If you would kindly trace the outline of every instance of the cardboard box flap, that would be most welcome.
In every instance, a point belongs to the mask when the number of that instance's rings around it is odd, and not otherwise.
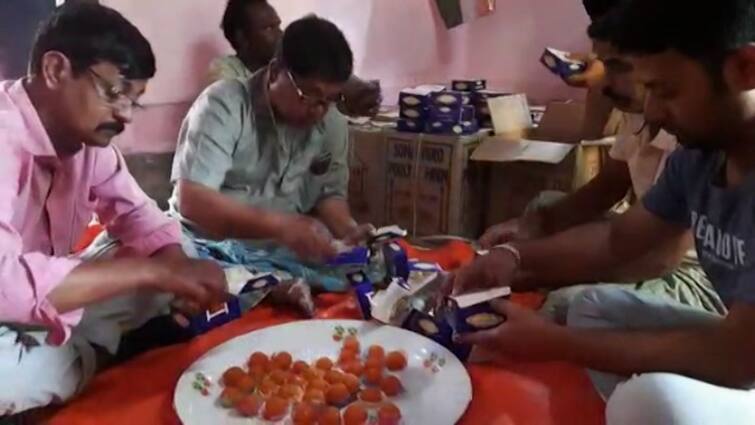
[[[465,308],[479,304],[484,302],[488,302],[503,297],[511,296],[511,288],[508,286],[503,287],[479,291],[451,297],[457,304],[458,308]]]
[[[581,102],[552,102],[548,106],[538,127],[534,130],[532,135],[534,139],[565,143],[577,143],[582,139],[583,123],[585,112],[585,105]]]
[[[490,111],[491,117],[496,134],[503,134],[522,131],[524,129],[528,129],[533,126],[532,119],[527,99],[524,94],[514,94],[512,95],[504,96],[487,99],[488,107]]]
[[[616,136],[609,136],[601,139],[593,140],[584,140],[580,142],[580,146],[588,147],[592,146],[603,147],[609,147],[614,144],[616,140]]]
[[[557,164],[562,162],[573,149],[576,145],[525,139],[514,141],[509,141],[502,138],[493,137],[484,140],[471,156],[472,161],[505,162],[514,162],[518,161],[537,162],[552,164]]]

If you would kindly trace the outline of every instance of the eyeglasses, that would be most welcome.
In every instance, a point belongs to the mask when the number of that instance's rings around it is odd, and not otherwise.
[[[344,96],[340,93],[334,96],[326,98],[327,97],[318,97],[305,94],[300,88],[291,72],[287,70],[286,72],[301,101],[305,104],[310,107],[314,107],[321,106],[324,108],[328,108],[331,104],[335,103],[339,103],[344,101]]]
[[[125,94],[123,90],[103,77],[91,68],[87,69],[87,71],[92,78],[93,84],[100,98],[111,108],[121,111],[128,109],[135,109],[139,110],[144,108],[144,106],[134,99]]]

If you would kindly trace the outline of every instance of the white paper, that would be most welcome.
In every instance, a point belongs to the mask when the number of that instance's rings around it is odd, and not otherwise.
[[[499,298],[507,296],[511,294],[511,288],[509,286],[469,293],[453,297],[452,298],[458,305],[461,309]]]
[[[369,117],[347,117],[349,124],[356,125],[364,125],[368,124],[371,120],[371,118]]]
[[[251,280],[263,275],[256,275],[252,273],[244,266],[235,266],[230,268],[225,269],[224,272],[228,286],[228,291],[230,294],[238,296],[245,285]],[[271,274],[270,272],[265,274]]]
[[[429,95],[429,94],[446,90],[445,86],[441,85],[421,85],[414,87],[401,90],[402,93],[406,93],[413,94],[421,96]]]
[[[512,157],[511,161],[523,161],[540,162],[552,164],[557,164],[563,161],[565,158],[574,147],[574,145],[568,144],[542,141],[530,140],[524,140],[520,141],[522,148],[517,154]]]
[[[395,122],[385,121],[371,121],[371,124],[375,127],[381,128],[385,128],[396,127],[396,123]]]
[[[570,53],[565,51],[549,47],[546,50],[561,60],[565,62],[576,62],[569,58],[570,54]]]
[[[527,99],[523,93],[513,95],[490,98],[487,100],[494,128],[496,134],[500,134],[516,132],[532,127],[533,124]]]
[[[496,139],[488,139],[482,143],[472,155],[471,159],[477,161],[514,162],[519,161],[538,162],[552,164],[557,164],[563,161],[576,145],[570,144],[533,140],[523,139],[512,141]]]
[[[388,120],[396,120],[400,117],[400,113],[399,109],[393,109],[382,111],[377,114],[377,118]]]
[[[400,300],[411,295],[411,292],[401,286],[398,280],[399,278],[394,278],[386,290],[375,293],[372,298],[371,303],[371,316],[376,320],[389,325],[394,312],[394,308]]]
[[[591,140],[584,140],[580,142],[580,146],[612,146],[616,140],[616,136],[608,136],[610,137],[605,137],[601,139]]]

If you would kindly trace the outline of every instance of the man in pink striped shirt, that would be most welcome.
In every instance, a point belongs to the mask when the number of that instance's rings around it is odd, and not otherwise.
[[[29,76],[21,80],[0,82],[0,377],[0,416],[68,399],[77,392],[95,369],[93,343],[114,352],[124,327],[141,325],[155,313],[156,292],[173,294],[200,306],[221,299],[226,283],[222,271],[214,263],[188,259],[181,250],[179,225],[168,219],[141,190],[127,170],[120,152],[109,144],[131,120],[138,98],[155,72],[155,61],[149,42],[119,13],[95,3],[59,7],[40,30],[34,43]],[[94,215],[135,257],[84,262],[72,256],[73,247]],[[93,316],[107,318],[78,326],[86,309],[87,314],[113,301],[119,309]],[[20,328],[33,331],[22,334]]]

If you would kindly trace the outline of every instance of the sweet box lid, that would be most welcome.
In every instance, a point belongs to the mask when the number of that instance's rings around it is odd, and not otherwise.
[[[449,298],[453,300],[460,309],[466,308],[472,306],[499,298],[509,296],[511,293],[511,288],[507,286],[503,287],[495,288],[487,290],[478,291],[450,297]]]

